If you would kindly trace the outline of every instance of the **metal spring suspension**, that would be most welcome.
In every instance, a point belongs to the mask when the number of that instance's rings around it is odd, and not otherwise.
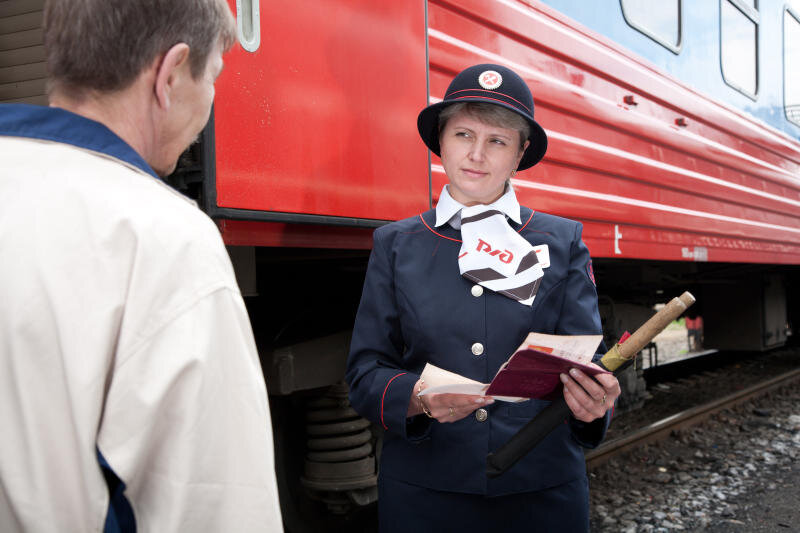
[[[362,506],[377,500],[377,487],[376,462],[372,444],[373,436],[370,430],[370,422],[358,415],[349,404],[347,385],[339,383],[331,387],[324,396],[309,401],[307,405],[306,424],[308,439],[304,475],[301,481],[306,488],[311,490],[312,496],[325,502],[333,513],[346,513],[354,504]]]

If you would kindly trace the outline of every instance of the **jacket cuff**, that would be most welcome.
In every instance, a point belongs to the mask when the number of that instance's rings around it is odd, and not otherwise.
[[[383,429],[395,433],[408,440],[419,440],[425,438],[430,430],[430,424],[426,422],[428,418],[424,416],[407,417],[409,402],[414,391],[414,386],[419,378],[418,374],[400,372],[389,379],[384,390],[379,407],[380,412],[379,419]]]
[[[405,438],[411,442],[420,442],[428,439],[430,435],[433,419],[423,414],[407,418]]]
[[[596,448],[602,441],[605,436],[608,427],[610,423],[610,410],[603,417],[588,423],[578,420],[573,417],[569,419],[572,436],[582,447],[592,449]]]

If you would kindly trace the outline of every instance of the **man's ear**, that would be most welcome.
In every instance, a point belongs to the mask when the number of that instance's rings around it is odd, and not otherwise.
[[[170,95],[175,84],[179,77],[183,75],[189,74],[188,58],[190,49],[188,45],[184,43],[178,43],[171,47],[163,56],[156,70],[155,83],[155,95],[160,106],[164,109],[168,109],[170,105]]]

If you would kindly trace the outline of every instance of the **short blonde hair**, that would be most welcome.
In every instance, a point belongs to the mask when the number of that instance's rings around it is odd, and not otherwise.
[[[517,130],[520,135],[520,148],[522,148],[530,136],[531,128],[528,122],[521,116],[514,112],[494,104],[475,102],[460,102],[445,107],[439,114],[438,128],[439,134],[443,131],[448,120],[460,112],[464,111],[475,118],[486,124],[507,129]]]

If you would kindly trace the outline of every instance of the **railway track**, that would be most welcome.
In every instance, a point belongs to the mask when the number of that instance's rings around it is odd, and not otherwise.
[[[591,531],[595,533],[690,531],[789,531],[800,519],[797,509],[800,481],[800,383],[794,371],[800,367],[800,354],[789,352],[780,366],[768,361],[756,365],[778,370],[744,383],[742,375],[755,371],[750,364],[740,363],[711,372],[715,384],[702,401],[659,418],[676,420],[684,411],[699,413],[715,402],[720,409],[701,423],[664,432],[657,441],[645,444],[641,441],[623,452],[618,449],[602,464],[594,463],[589,472]],[[671,381],[670,389],[654,394],[650,407],[622,422],[626,430],[615,434],[627,437],[642,430],[642,425],[665,428],[668,424],[655,424],[660,421],[650,417],[654,405],[685,394],[709,381],[706,372],[686,379],[686,387]],[[611,435],[607,445],[622,443]],[[631,425],[631,418],[639,420],[639,424]]]
[[[599,447],[586,453],[587,468],[591,470],[606,462],[613,457],[669,436],[673,431],[686,428],[698,424],[718,412],[785,386],[794,382],[800,382],[800,368],[796,368],[763,380],[734,392],[705,403],[691,407],[615,438],[610,439]]]

